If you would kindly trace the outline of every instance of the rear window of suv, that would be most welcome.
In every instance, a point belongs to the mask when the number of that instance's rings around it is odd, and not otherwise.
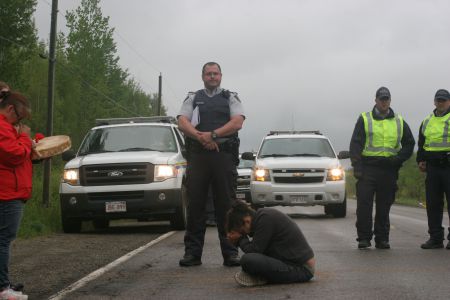
[[[277,138],[275,139],[266,139],[262,145],[258,155],[259,158],[270,157],[325,157],[336,158],[335,154],[328,140],[320,138]]]
[[[166,126],[143,126],[128,126],[106,127],[93,130],[88,133],[80,148],[79,155],[84,155],[92,153],[113,152],[142,151],[176,152],[178,151],[177,145],[171,128]]]

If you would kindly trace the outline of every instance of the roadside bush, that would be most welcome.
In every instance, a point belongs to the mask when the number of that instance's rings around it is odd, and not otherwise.
[[[63,164],[59,158],[55,158],[52,162],[49,208],[44,206],[42,197],[43,187],[43,164],[35,164],[33,167],[33,188],[32,197],[27,202],[24,208],[24,212],[18,235],[20,238],[27,238],[36,236],[49,234],[55,232],[61,231],[60,216],[59,191],[59,182],[62,174]]]

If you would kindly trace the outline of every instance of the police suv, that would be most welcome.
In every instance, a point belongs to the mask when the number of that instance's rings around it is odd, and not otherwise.
[[[184,141],[173,117],[151,117],[149,118],[125,118],[96,120],[97,125],[87,133],[77,153],[70,151],[63,153],[63,160],[68,161],[65,167],[59,190],[60,195],[62,226],[65,233],[80,232],[82,221],[93,221],[95,229],[109,227],[109,221],[116,219],[131,219],[146,220],[161,219],[169,220],[173,229],[184,229],[186,218],[186,201],[184,183],[186,163],[184,156]]]
[[[338,160],[350,157],[348,151],[343,151],[336,155],[329,139],[317,131],[271,131],[263,140],[255,158],[253,154],[249,152],[242,154],[243,159],[255,159],[255,165],[252,172],[250,185],[252,206],[256,208],[267,206],[303,206],[324,205],[325,213],[338,217],[346,217],[345,171]]]
[[[240,159],[239,165],[237,167],[238,176],[237,181],[237,185],[236,198],[245,201],[249,203],[251,203],[250,181],[251,177],[252,169],[255,161],[249,160]]]

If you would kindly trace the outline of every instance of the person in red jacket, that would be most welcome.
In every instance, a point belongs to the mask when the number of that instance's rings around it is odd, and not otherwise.
[[[10,252],[10,244],[15,238],[17,234],[22,215],[24,202],[31,196],[32,176],[32,166],[31,155],[33,144],[30,135],[30,129],[28,126],[21,124],[21,120],[31,116],[30,104],[24,96],[16,92],[9,91],[8,88],[0,85],[0,299],[26,299],[27,296],[18,291],[14,290],[14,286],[11,286],[8,275],[8,268]]]

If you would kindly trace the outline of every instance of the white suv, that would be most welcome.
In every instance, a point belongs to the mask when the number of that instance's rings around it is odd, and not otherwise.
[[[173,117],[152,117],[150,118],[97,119],[97,125],[88,132],[76,154],[72,151],[63,153],[63,158],[67,163],[64,168],[64,172],[59,191],[60,197],[62,225],[64,232],[80,232],[82,221],[92,221],[96,228],[108,227],[110,219],[133,219],[144,220],[161,219],[170,220],[173,229],[184,229],[186,218],[186,195],[183,183],[185,175],[186,161],[183,155],[184,141]]]
[[[301,206],[324,205],[325,213],[338,217],[346,217],[345,171],[338,160],[350,157],[348,151],[343,151],[337,156],[328,138],[317,131],[272,131],[263,140],[256,156],[249,152],[242,155],[242,159],[255,159],[255,163],[250,184],[252,204],[255,208],[266,206]]]

